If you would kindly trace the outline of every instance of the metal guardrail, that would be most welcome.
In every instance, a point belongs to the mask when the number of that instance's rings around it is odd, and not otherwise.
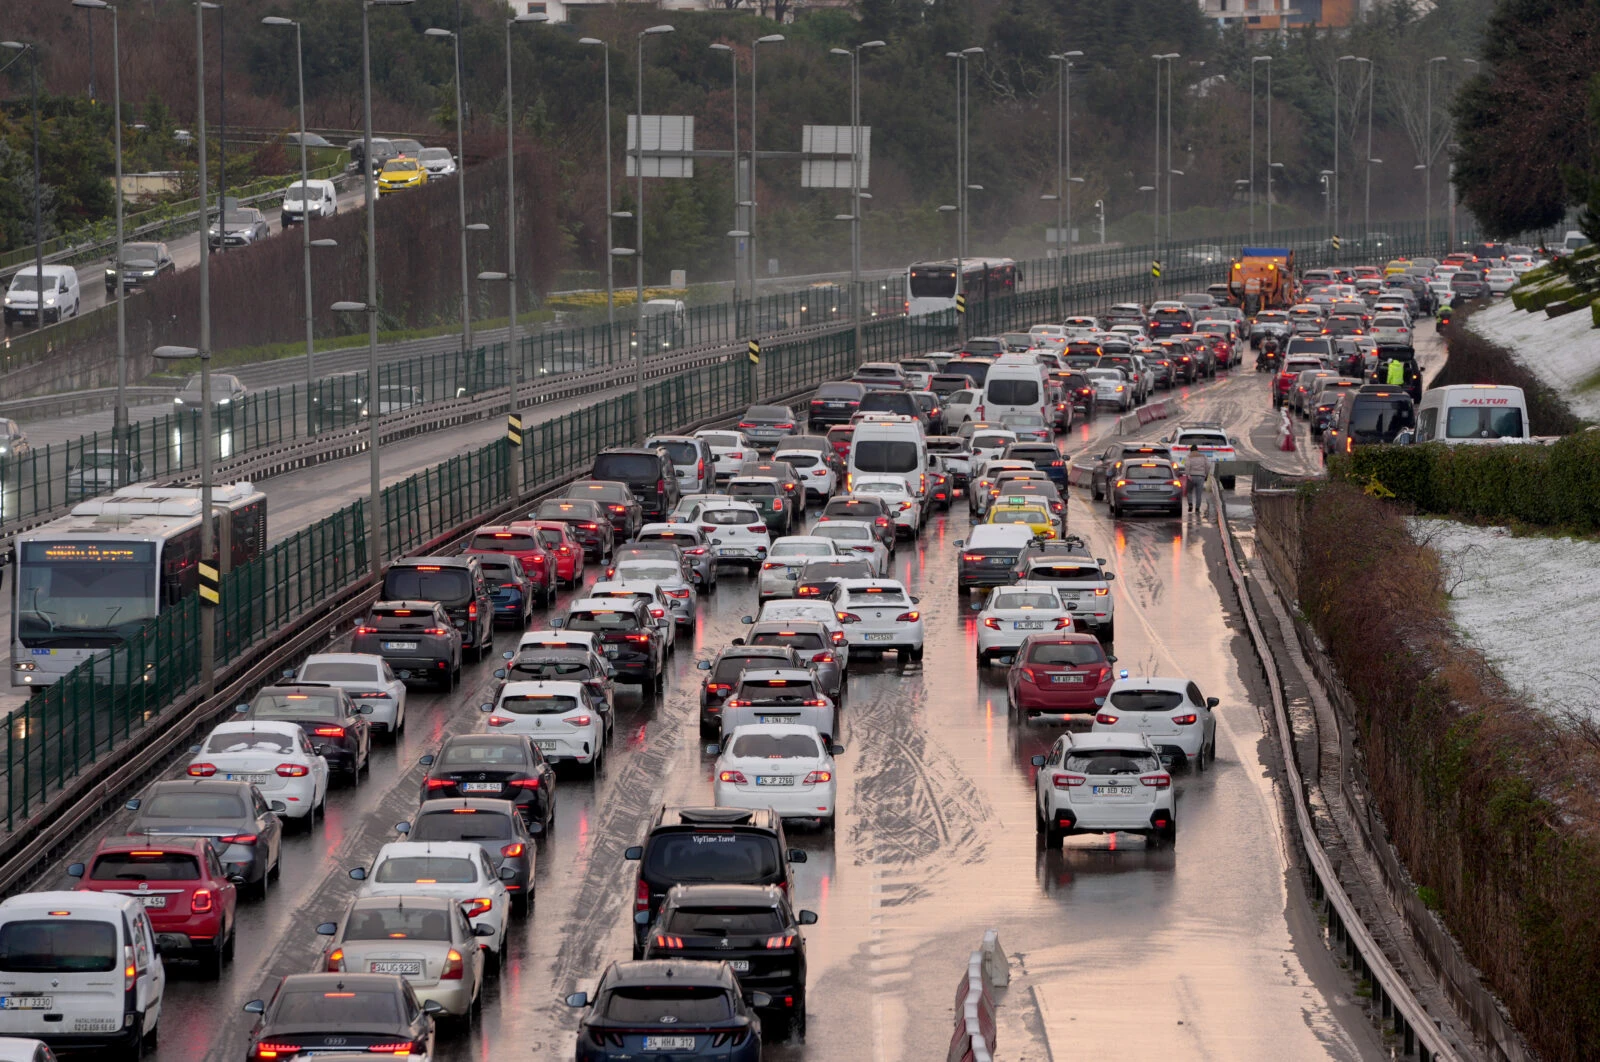
[[[0,402],[0,415],[20,420],[25,428],[29,422],[103,410],[115,403],[117,388],[101,388],[51,395],[38,396]],[[146,386],[125,388],[125,396],[130,405],[147,400],[169,400],[178,393],[175,387]]]

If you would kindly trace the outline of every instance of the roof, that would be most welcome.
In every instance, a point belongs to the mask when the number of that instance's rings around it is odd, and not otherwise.
[[[386,843],[382,846],[374,860],[374,866],[380,861],[386,859],[420,856],[428,856],[469,859],[476,863],[476,857],[482,850],[478,843],[466,841],[396,841]]]
[[[620,605],[628,599],[619,598],[585,598],[570,603],[568,612],[583,611],[595,611],[618,610]]]
[[[598,637],[597,632],[587,631],[571,631],[556,629],[545,629],[526,632],[519,638],[517,649],[560,646],[567,645],[579,645],[589,648],[593,648]]]
[[[417,600],[403,599],[401,600],[380,600],[373,603],[370,607],[374,609],[387,609],[410,610],[431,613],[438,602],[426,600]]]
[[[1150,676],[1146,675],[1116,679],[1111,688],[1111,692],[1133,689],[1154,689],[1184,692],[1190,683],[1190,679],[1179,677]]]
[[[575,681],[553,680],[516,680],[505,683],[498,696],[502,699],[514,696],[563,695],[582,697],[584,688],[583,683]]]
[[[89,891],[50,890],[46,891],[20,893],[0,901],[0,911],[11,910],[65,910],[80,909],[106,913],[122,910],[130,904],[140,905],[139,897],[120,893]]]
[[[882,578],[869,578],[865,579],[848,579],[840,580],[839,585],[843,590],[850,591],[867,590],[872,588],[891,589],[905,593],[906,589],[902,583],[897,580]]]
[[[277,734],[281,736],[297,737],[302,733],[302,729],[298,723],[285,720],[232,720],[220,723],[214,727],[209,736],[220,734],[251,733],[262,733]]]
[[[728,987],[732,979],[731,968],[724,963],[676,959],[658,960],[615,961],[606,972],[604,982],[610,989],[623,985],[652,985],[666,983],[681,985]]]
[[[1010,524],[1000,525],[983,524],[973,527],[966,541],[966,548],[1023,548],[1033,539],[1033,533],[1026,525]]]
[[[331,662],[352,663],[361,663],[376,666],[382,664],[382,657],[374,654],[354,653],[319,653],[308,655],[302,663],[302,667],[308,663],[327,663]]]
[[[1071,747],[1075,749],[1123,749],[1134,748],[1154,753],[1154,748],[1143,734],[1130,731],[1106,731],[1085,733],[1068,731],[1066,735]]]
[[[781,906],[784,899],[784,892],[774,885],[730,884],[682,884],[671,887],[664,902],[680,906],[702,904],[723,907],[735,906],[773,908]],[[805,730],[815,734],[815,728],[804,727],[764,725],[757,728],[740,727],[735,729],[734,733],[747,729],[758,729],[765,732],[783,731],[790,732]]]
[[[434,908],[445,910],[461,902],[451,897],[426,894],[418,894],[413,896],[364,894],[357,896],[351,908],[388,908],[400,905],[410,908]],[[439,806],[450,802],[438,801],[431,801],[422,806],[425,811],[436,811]],[[492,803],[500,805],[510,814],[511,804],[506,801],[477,801],[484,804]]]

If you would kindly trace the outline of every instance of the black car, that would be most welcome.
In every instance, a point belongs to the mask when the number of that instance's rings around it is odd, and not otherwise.
[[[580,1025],[575,1055],[577,1062],[641,1062],[645,1059],[684,1060],[715,1059],[719,1062],[760,1062],[762,1028],[752,1006],[772,1006],[767,993],[752,993],[749,1000],[729,964],[693,961],[612,962],[604,972],[592,997],[583,991],[571,994],[564,1000],[570,1008],[589,1008]]]
[[[381,656],[407,683],[426,682],[451,690],[459,677],[463,655],[463,637],[441,605],[434,601],[376,601],[354,630],[350,652]]]
[[[250,1038],[249,1060],[286,1059],[316,1055],[372,1053],[373,1057],[404,1055],[434,1057],[434,1017],[444,1011],[436,1000],[421,1004],[406,979],[398,974],[312,973],[284,975],[270,1001],[254,999],[244,1005],[243,1011],[257,1016]]]
[[[642,686],[644,695],[660,694],[664,687],[664,670],[668,635],[651,615],[649,606],[641,599],[607,599],[605,607],[582,605],[572,608],[556,625],[569,630],[595,632],[606,660],[616,668],[619,678]]]
[[[463,797],[510,801],[528,824],[531,833],[542,833],[553,819],[555,795],[555,772],[530,737],[510,734],[465,734],[448,737],[437,753],[422,756],[419,762],[428,769],[421,783],[422,802]]]
[[[559,497],[577,499],[588,498],[599,502],[608,514],[616,540],[625,541],[634,537],[645,522],[643,506],[636,494],[636,488],[625,482],[589,479],[576,481],[568,486]]]
[[[396,824],[396,831],[410,842],[439,842],[468,841],[479,844],[498,874],[508,866],[515,876],[500,878],[512,896],[513,909],[524,912],[534,897],[535,848],[533,835],[523,817],[506,801],[496,799],[463,798],[427,801],[418,808],[413,819]]]
[[[857,412],[883,413],[910,417],[922,423],[925,433],[932,434],[927,415],[910,392],[902,390],[871,391],[864,396]]]
[[[670,887],[686,883],[778,885],[792,893],[791,863],[806,862],[806,852],[788,848],[781,820],[772,810],[704,807],[671,809],[659,808],[643,844],[626,849],[625,859],[640,863],[634,894],[634,956],[642,955],[649,925],[654,921]]]
[[[552,499],[543,500],[527,519],[567,523],[576,539],[582,544],[586,558],[590,560],[598,560],[612,554],[615,540],[613,528],[608,513],[600,502],[592,499]]]
[[[806,1026],[806,958],[801,926],[816,924],[817,914],[808,910],[794,911],[785,892],[776,886],[724,885],[679,885],[671,889],[647,935],[644,959],[685,959],[729,963],[744,993],[762,992],[772,1000],[769,1008],[759,1008],[767,1032],[777,1038],[797,1031],[803,1040]]]
[[[1038,470],[1044,473],[1060,487],[1066,487],[1068,479],[1067,461],[1065,455],[1052,444],[1032,442],[1017,441],[1009,444],[1002,453],[1002,458],[1008,460],[1031,461]]]
[[[1482,273],[1464,269],[1452,275],[1450,279],[1450,289],[1453,297],[1459,297],[1469,299],[1481,299],[1489,297],[1490,291]]]
[[[201,778],[156,781],[141,796],[128,801],[126,807],[136,813],[126,829],[129,836],[210,838],[225,872],[245,892],[264,897],[270,880],[278,878],[283,824],[252,783]]]
[[[607,448],[595,457],[590,473],[591,480],[620,482],[626,485],[642,508],[644,521],[661,521],[677,506],[680,495],[676,469],[670,454],[664,448]]]
[[[119,275],[125,290],[135,289],[176,271],[175,262],[166,244],[158,242],[124,243],[120,270],[114,265],[105,270],[105,287],[108,295],[114,295]]]
[[[797,651],[785,646],[735,646],[723,650],[711,661],[700,661],[697,666],[704,672],[700,694],[699,726],[702,736],[718,735],[721,730],[721,708],[736,686],[742,672],[748,668],[789,667],[802,667]]]
[[[812,431],[838,424],[846,424],[857,410],[866,391],[864,384],[852,381],[822,383],[818,386],[809,403],[809,425]]]
[[[325,758],[331,771],[342,772],[352,783],[369,764],[371,742],[370,705],[357,705],[344,689],[324,683],[288,683],[261,688],[248,704],[238,704],[235,709],[242,717],[257,720],[276,720],[296,723],[304,731],[316,750]]]
[[[812,598],[820,600],[829,600],[839,579],[874,578],[873,563],[868,559],[862,557],[858,559],[838,558],[818,558],[805,561],[802,565],[796,587],[796,597],[801,599]]]
[[[387,600],[435,601],[443,605],[454,625],[463,633],[463,654],[470,652],[475,659],[480,659],[493,648],[494,612],[492,595],[477,556],[473,554],[458,554],[451,556],[401,558],[391,562],[385,574],[381,599]]]

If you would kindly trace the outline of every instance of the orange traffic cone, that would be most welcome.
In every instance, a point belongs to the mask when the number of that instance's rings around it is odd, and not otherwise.
[[[1279,447],[1282,452],[1294,452],[1296,448],[1293,425],[1288,409],[1284,408],[1282,412],[1281,430]]]

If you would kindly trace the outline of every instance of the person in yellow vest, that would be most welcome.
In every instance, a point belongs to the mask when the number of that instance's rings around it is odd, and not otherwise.
[[[1406,379],[1405,363],[1399,358],[1391,358],[1388,363],[1386,383],[1393,386],[1404,386]]]

